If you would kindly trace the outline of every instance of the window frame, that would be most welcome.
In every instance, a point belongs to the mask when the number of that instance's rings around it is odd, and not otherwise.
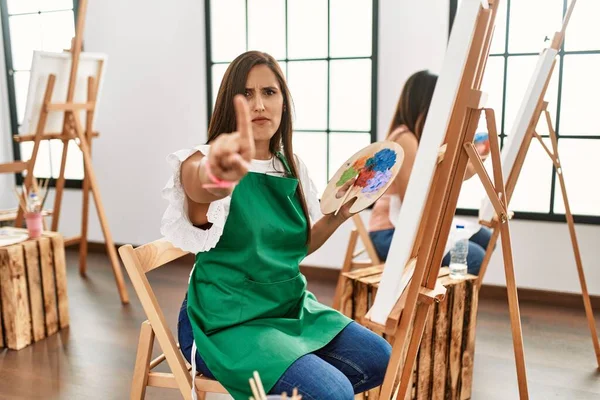
[[[560,135],[560,124],[562,100],[562,89],[564,60],[565,56],[591,54],[600,54],[600,50],[578,50],[566,51],[563,42],[557,56],[556,70],[558,83],[557,104],[550,104],[550,107],[556,107],[556,118],[553,122],[558,143],[563,139],[600,140],[600,135]],[[511,0],[505,0],[507,5],[504,50],[502,53],[493,53],[488,57],[502,57],[504,62],[503,79],[502,111],[499,128],[500,148],[504,147],[504,141],[507,136],[505,132],[505,122],[508,61],[509,57],[538,56],[540,52],[510,53],[508,47],[509,41]],[[549,211],[543,212],[514,211],[514,219],[551,222],[566,222],[566,214],[554,212],[556,190],[558,185],[555,165],[552,164]],[[600,215],[573,214],[574,223],[600,225]],[[458,9],[458,0],[449,0],[449,35]],[[466,216],[478,216],[479,210],[468,208],[456,208],[456,214]],[[568,0],[563,0],[562,18],[568,10]],[[541,138],[549,138],[549,135],[543,134]],[[552,37],[546,37],[546,42],[551,41]],[[531,145],[540,145],[534,140]],[[567,185],[570,178],[566,178]],[[570,203],[574,200],[570,198]]]
[[[326,164],[328,180],[331,172],[329,169],[330,143],[331,132],[344,133],[370,134],[370,143],[378,141],[377,128],[378,56],[378,32],[379,10],[379,0],[372,0],[373,9],[372,14],[372,32],[371,57],[360,56],[352,57],[330,57],[331,26],[331,5],[330,0],[327,1],[328,13],[328,52],[327,57],[307,58],[289,58],[288,51],[288,0],[284,0],[285,22],[285,58],[277,60],[286,63],[285,70],[287,75],[288,62],[321,61],[328,62],[327,83],[327,125],[326,129],[313,130],[309,129],[294,129],[295,134],[322,132],[326,133],[326,151],[327,157]],[[371,112],[370,131],[364,130],[356,131],[331,129],[329,125],[330,117],[330,91],[331,61],[344,60],[366,60],[371,59]],[[212,62],[211,0],[205,0],[205,31],[207,106],[207,126],[210,122],[213,105],[212,70],[213,65],[225,64],[229,62]],[[246,49],[248,49],[248,0],[245,0],[246,14]]]
[[[12,143],[13,155],[14,161],[21,161],[21,157],[20,144],[13,139],[13,135],[18,135],[19,124],[18,120],[16,100],[16,93],[14,79],[14,73],[12,55],[12,43],[10,34],[9,17],[7,0],[0,0],[0,12],[2,27],[2,42],[4,47],[6,79],[7,85],[10,126],[10,139]],[[65,188],[72,189],[81,189],[83,186],[83,179],[65,179]],[[73,0],[73,9],[74,21],[75,27],[79,11],[79,0]],[[19,173],[15,173],[15,179],[16,185],[21,186],[24,182],[24,177]],[[56,178],[50,178],[49,187],[55,187],[56,182]],[[14,14],[12,15],[21,15],[34,14],[37,12],[30,13]],[[56,12],[54,11],[37,11],[39,13]],[[39,177],[44,179],[49,177]]]

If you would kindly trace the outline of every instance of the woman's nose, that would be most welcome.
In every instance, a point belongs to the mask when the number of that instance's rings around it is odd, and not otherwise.
[[[258,93],[255,97],[254,107],[254,111],[260,112],[265,110],[265,108],[264,103],[262,98],[262,94]]]

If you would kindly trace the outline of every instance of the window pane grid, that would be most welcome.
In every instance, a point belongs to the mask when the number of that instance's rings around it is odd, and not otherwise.
[[[34,15],[45,14],[50,14],[63,12],[68,11],[73,11],[73,8],[61,8],[59,9],[48,10],[42,11],[27,12],[21,13],[12,13],[12,15],[9,11],[7,14],[9,17],[18,16]]]
[[[304,58],[278,58],[277,61],[280,62],[289,62],[289,61],[293,62],[314,61],[333,61],[356,60],[371,60],[373,57],[359,56],[354,57],[326,57]],[[209,65],[214,65],[229,64],[234,59],[226,61],[209,61]],[[534,54],[528,54],[531,55],[536,55]]]
[[[558,51],[560,55],[577,55],[596,54],[600,54],[600,50],[575,50],[569,51],[562,48]],[[530,52],[532,53],[527,52],[523,53],[493,53],[495,54],[490,53],[490,57],[508,57],[531,56],[536,56],[540,53]]]
[[[332,134],[356,134],[356,138],[368,136],[372,143],[376,123],[373,92],[376,81],[376,55],[377,46],[375,33],[377,10],[377,0],[352,0],[348,1],[330,0],[324,3],[320,0],[284,0],[281,5],[277,0],[277,9],[283,9],[283,26],[282,33],[285,37],[285,51],[274,55],[267,42],[263,47],[262,41],[258,48],[274,56],[281,65],[292,93],[295,116],[294,132],[298,133],[295,141],[306,135],[322,134],[324,136],[317,142],[325,148],[323,176],[328,177],[332,173],[330,166],[331,152],[337,149],[330,148],[330,138]],[[340,82],[332,79],[332,64],[344,62],[368,62],[370,75],[363,78],[364,99],[368,99],[368,106],[361,104],[357,109],[368,117],[368,124],[362,123],[354,129],[350,126],[343,126],[340,119],[331,119],[331,113],[337,111],[336,115],[340,115],[340,105],[333,104],[332,90],[339,97],[344,97]],[[211,37],[218,31],[210,28],[220,24],[211,9],[217,0],[208,2],[207,19],[207,71],[210,89],[208,111],[210,117],[223,72],[235,56],[215,58],[210,49],[214,47],[213,43],[221,43],[221,38]],[[349,47],[340,42],[339,35],[332,36],[332,14],[336,14],[335,23],[343,29],[348,29],[353,18],[367,18],[372,31],[368,43],[362,38],[361,49],[352,54],[347,54]],[[307,73],[303,69],[311,69],[310,64],[315,66],[323,62],[323,81],[319,81],[317,86],[325,88],[318,106],[312,105],[311,112],[306,113],[309,94],[293,87],[295,82],[302,82],[300,75]],[[259,43],[248,41],[253,34],[252,12],[256,13],[256,3],[264,5],[275,0],[259,0],[255,3],[242,0],[246,10],[235,10],[245,15],[246,51],[253,49]],[[306,21],[300,22],[310,16],[311,30],[306,30]],[[317,17],[314,13],[315,7],[323,8]],[[372,12],[357,12],[361,6],[363,10],[370,8]],[[282,26],[279,21],[270,21],[277,27]],[[226,54],[228,49],[221,49],[219,54]],[[249,2],[253,8],[249,13],[248,6]],[[306,46],[307,41],[311,44],[309,51]],[[300,63],[308,63],[304,67]],[[336,154],[336,160],[341,155]],[[365,85],[368,77],[369,84]],[[309,119],[303,117],[307,114]]]
[[[341,133],[358,134],[370,134],[371,131],[350,130],[346,130],[330,129],[329,131],[333,132],[333,131]],[[310,133],[328,131],[326,130],[303,129],[294,129],[295,132],[301,132]]]
[[[593,100],[597,91],[595,87],[583,86],[583,76],[589,76],[588,70],[595,69],[596,64],[600,59],[600,46],[600,42],[587,35],[568,37],[571,29],[567,31],[564,43],[559,52],[553,76],[545,96],[548,102],[554,130],[558,139],[559,155],[564,158],[562,150],[568,141],[571,151],[569,155],[573,167],[566,166],[566,183],[568,187],[571,180],[578,179],[578,175],[569,171],[583,168],[594,160],[574,156],[578,148],[589,156],[588,149],[596,146],[600,137],[600,125],[594,122],[593,113],[585,112],[584,122],[576,118],[576,110],[583,108],[587,110],[586,104]],[[523,42],[514,41],[515,37],[520,37],[519,29],[511,25],[511,13],[519,12],[519,5],[515,6],[515,1],[508,0],[507,7],[504,43],[502,51],[498,52],[498,46],[489,58],[502,57],[504,64],[502,88],[502,110],[497,110],[500,143],[502,148],[509,135],[512,121],[507,121],[506,102],[514,102],[515,98],[510,98],[510,77],[518,72],[514,64],[511,72],[511,60],[529,57],[536,59],[539,53],[535,47],[522,45]],[[547,206],[538,203],[527,206],[521,203],[520,210],[514,210],[517,218],[554,221],[564,221],[564,208],[555,168],[549,161],[547,165],[549,176],[545,173],[536,177],[530,176],[527,180],[528,185],[532,179],[537,181],[542,180],[548,183]],[[581,223],[600,224],[600,210],[589,205],[575,189],[571,201],[575,221]],[[550,142],[544,115],[538,125],[539,133],[551,150]],[[566,15],[568,0],[559,0],[553,5],[546,1],[544,7],[559,7],[561,16]],[[597,28],[588,25],[595,18],[585,15],[583,8],[579,12],[581,19],[587,18],[588,26],[580,22],[579,31]],[[554,31],[548,31],[546,38],[536,33],[534,39],[540,38],[538,45],[539,49],[550,40]],[[531,143],[527,158],[534,152],[541,150],[547,158],[535,137]],[[478,210],[474,208],[457,208],[458,213],[466,215],[477,215]],[[578,4],[575,8],[575,15],[583,5]],[[559,10],[550,10],[555,18]],[[575,30],[572,17],[569,27]],[[512,51],[508,49],[512,34]],[[594,93],[586,95],[584,88]],[[544,213],[536,210],[547,209]],[[578,180],[571,184],[577,186]],[[546,20],[539,24],[547,24]],[[516,208],[511,203],[511,209]],[[592,41],[597,45],[591,46]],[[522,173],[519,180],[524,178]],[[527,39],[531,42],[531,35]]]

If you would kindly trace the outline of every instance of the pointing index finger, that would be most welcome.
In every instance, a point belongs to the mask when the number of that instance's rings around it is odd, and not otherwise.
[[[247,102],[245,98],[241,95],[236,95],[234,99],[234,104],[236,116],[236,123],[237,129],[243,141],[252,141],[253,139],[252,128],[249,107]]]

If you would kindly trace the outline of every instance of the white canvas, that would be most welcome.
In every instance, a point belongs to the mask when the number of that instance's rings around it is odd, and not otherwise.
[[[518,153],[534,114],[537,105],[545,85],[551,74],[553,63],[558,52],[555,49],[549,48],[540,53],[535,69],[529,83],[527,90],[516,117],[515,122],[504,146],[501,153],[501,159],[504,182],[506,182],[514,166]],[[491,222],[495,214],[494,207],[489,199],[486,195],[482,201],[482,205],[479,211],[479,217],[480,221]]]
[[[70,74],[71,60],[71,53],[67,52],[58,53],[52,52],[34,51],[24,117],[19,134],[33,134],[36,130],[49,74],[57,75],[52,98],[52,103],[62,103],[66,102]],[[87,101],[87,93],[88,87],[87,80],[89,76],[95,77],[99,82],[97,98],[98,103],[101,96],[103,72],[106,66],[107,54],[97,53],[89,53],[81,52],[80,57],[74,95],[74,102],[83,103]],[[50,112],[48,117],[44,133],[57,133],[62,131],[64,112]],[[85,127],[86,119],[85,111],[80,111],[81,122]]]
[[[385,324],[387,317],[409,281],[403,274],[404,267],[408,262],[436,167],[439,148],[443,143],[448,126],[475,31],[479,11],[484,5],[481,0],[463,0],[456,16],[441,72],[436,87],[413,168],[413,172],[408,184],[402,207],[395,226],[399,227],[395,232],[376,297],[371,312],[371,318],[374,322]]]

